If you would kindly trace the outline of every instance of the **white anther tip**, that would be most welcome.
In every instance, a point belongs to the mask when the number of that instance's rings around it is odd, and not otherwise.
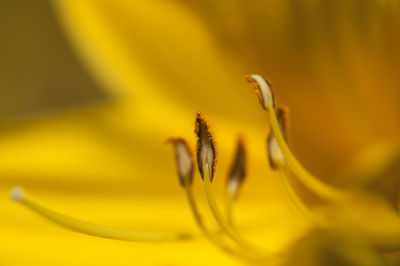
[[[265,110],[268,110],[268,106],[270,105],[274,108],[274,98],[271,86],[267,80],[261,76],[257,74],[251,74],[247,76],[248,83],[249,82],[250,82],[256,90],[259,101],[262,106]]]
[[[24,190],[21,187],[17,186],[13,188],[10,193],[10,198],[14,201],[18,202],[22,200],[24,198],[25,194]]]

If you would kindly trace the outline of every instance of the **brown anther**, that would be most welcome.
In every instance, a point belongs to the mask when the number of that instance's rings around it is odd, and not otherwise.
[[[210,126],[209,121],[205,114],[202,112],[198,112],[196,116],[195,127],[195,133],[197,137],[197,158],[198,168],[202,178],[204,179],[204,170],[208,167],[209,171],[210,181],[212,181],[214,176],[216,161],[216,144],[212,130]]]
[[[288,138],[290,123],[290,111],[288,107],[286,106],[279,106],[276,111],[277,119],[283,136],[287,143],[288,140]]]
[[[270,84],[266,79],[259,75],[255,74],[251,74],[246,76],[247,81],[252,85],[256,92],[258,99],[259,102],[263,108],[263,109],[268,110],[268,106],[269,104],[274,108],[275,104],[274,103],[274,96],[271,85]]]
[[[193,158],[192,153],[186,141],[182,138],[171,138],[166,141],[173,144],[174,148],[177,171],[180,183],[182,186],[191,185],[193,180]]]
[[[237,144],[236,152],[235,157],[230,170],[227,181],[227,187],[230,192],[233,196],[235,199],[237,196],[240,188],[246,176],[246,153],[245,149],[244,140],[240,137]]]

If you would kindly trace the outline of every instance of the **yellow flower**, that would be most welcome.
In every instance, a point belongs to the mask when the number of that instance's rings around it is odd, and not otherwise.
[[[117,241],[77,234],[48,224],[10,201],[0,205],[4,216],[1,228],[3,239],[2,263],[9,265],[133,264],[150,265],[183,265],[202,264],[229,265],[240,262],[209,245],[197,230],[175,172],[171,151],[162,144],[169,136],[182,136],[194,144],[193,119],[196,112],[201,109],[211,116],[216,133],[220,156],[213,183],[214,193],[219,196],[225,188],[225,169],[229,169],[238,133],[245,135],[248,152],[248,177],[235,208],[235,225],[250,243],[272,253],[293,249],[285,257],[297,261],[305,259],[292,243],[307,232],[313,223],[289,209],[278,186],[279,175],[268,168],[265,139],[269,125],[267,117],[254,102],[254,96],[243,81],[243,74],[253,72],[267,74],[276,86],[276,99],[289,105],[292,111],[293,148],[307,167],[330,182],[345,183],[333,179],[335,169],[342,166],[368,145],[384,139],[391,147],[372,152],[375,173],[369,176],[355,169],[360,179],[346,181],[363,191],[373,191],[376,183],[383,186],[374,195],[386,196],[393,187],[391,181],[386,187],[377,177],[394,175],[392,169],[385,172],[390,164],[397,170],[399,123],[398,47],[399,42],[398,5],[395,1],[371,1],[367,4],[353,1],[272,1],[265,3],[193,1],[97,1],[57,0],[54,7],[73,45],[95,79],[114,96],[107,104],[52,117],[45,117],[21,128],[11,128],[0,139],[0,174],[4,177],[2,189],[4,195],[15,182],[22,185],[49,207],[82,219],[127,230],[167,232],[184,231],[195,235],[194,239],[186,242],[171,242],[158,245]],[[318,239],[304,248],[313,260],[303,265],[325,265],[311,254],[318,249],[329,255],[329,249],[341,244],[365,255],[360,257],[359,265],[365,265],[365,256],[385,256],[370,244],[384,244],[398,219],[388,204],[372,196],[362,196],[351,206],[336,198],[336,191],[322,189],[322,196],[335,197],[334,203],[310,208],[324,226],[323,235],[311,231],[307,239]],[[368,209],[359,214],[352,212],[366,202],[372,203],[377,214],[387,217],[378,223],[369,223]],[[193,183],[197,202],[206,204],[198,176]],[[348,239],[348,231],[359,226],[363,239]],[[349,255],[340,247],[335,253],[339,261]],[[215,220],[201,204],[205,222]],[[385,225],[381,239],[377,238],[376,224]],[[296,199],[296,210],[309,207]]]

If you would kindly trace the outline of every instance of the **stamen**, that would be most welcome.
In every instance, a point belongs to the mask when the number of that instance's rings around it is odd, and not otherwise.
[[[174,145],[175,154],[175,158],[176,162],[178,175],[180,182],[181,186],[186,186],[186,184],[191,185],[193,180],[193,158],[192,153],[186,141],[182,138],[172,138],[167,141]]]
[[[312,213],[308,208],[298,196],[289,182],[285,167],[285,159],[279,146],[272,130],[271,131],[268,138],[267,144],[268,146],[268,156],[270,165],[272,169],[277,170],[280,176],[280,182],[287,197],[289,202],[292,204],[293,209],[310,221],[315,221],[315,218]],[[281,106],[277,108],[277,118],[280,129],[284,138],[287,142],[289,114],[288,108]]]
[[[285,160],[285,164],[287,164],[300,180],[309,188],[317,194],[322,197],[329,200],[335,200],[342,199],[348,196],[347,193],[339,189],[330,186],[322,182],[309,173],[297,160],[288,147],[282,134],[280,126],[274,110],[274,103],[273,99],[265,101],[266,97],[263,96],[262,99],[263,108],[268,111],[268,113],[273,133],[276,139],[278,145]],[[261,90],[261,85],[263,85],[264,89],[268,88],[271,89],[268,83],[258,75],[250,75],[248,80],[256,89]],[[271,143],[271,147],[275,144]]]
[[[234,256],[247,261],[253,261],[255,258],[249,254],[242,252],[233,248],[216,235],[213,231],[206,227],[204,223],[200,213],[194,197],[192,188],[193,170],[193,163],[191,155],[192,153],[187,143],[184,139],[180,138],[174,138],[169,140],[169,142],[173,142],[174,146],[178,170],[178,174],[181,185],[184,187],[189,204],[191,210],[197,225],[202,233],[209,241],[222,250],[227,253]]]
[[[23,189],[19,187],[14,187],[10,194],[10,198],[15,201],[20,203],[41,216],[67,229],[81,233],[104,238],[119,240],[139,242],[159,242],[172,241],[185,240],[189,238],[189,235],[184,233],[151,233],[143,232],[127,231],[90,223],[73,218],[47,208],[33,200],[24,193]]]
[[[254,88],[257,94],[257,95],[259,102],[265,110],[268,110],[270,104],[273,108],[274,106],[274,95],[270,84],[266,79],[259,75],[255,74],[251,74],[251,75],[246,76],[247,80]]]
[[[227,223],[220,211],[216,203],[211,190],[211,184],[215,170],[216,161],[215,150],[215,141],[212,133],[210,133],[210,126],[206,117],[203,112],[198,112],[196,118],[196,127],[195,132],[197,136],[197,161],[200,173],[204,181],[205,191],[207,200],[212,213],[218,224],[227,235],[241,247],[260,256],[264,256],[259,249],[255,247],[241,236],[235,230],[231,225]]]
[[[239,138],[236,151],[234,160],[232,165],[227,179],[226,202],[227,219],[229,224],[233,225],[233,202],[237,199],[239,191],[246,176],[246,155],[243,138]]]
[[[227,186],[228,190],[232,195],[234,199],[236,199],[238,195],[239,190],[246,176],[246,154],[244,144],[244,140],[241,138],[239,138],[235,155],[235,158],[231,167],[230,170],[227,180]]]
[[[209,171],[209,175],[212,181],[214,174],[215,170],[216,156],[216,143],[214,139],[214,135],[211,128],[209,124],[209,120],[203,112],[198,112],[196,117],[195,126],[195,133],[197,137],[197,154],[198,168],[202,178],[204,179],[204,174],[203,170],[207,164],[210,166]]]
[[[273,133],[275,137],[280,149],[287,164],[300,180],[309,188],[320,196],[326,199],[331,200],[336,200],[345,198],[347,195],[344,191],[330,186],[322,182],[309,173],[297,160],[288,147],[281,132],[278,120],[276,116],[274,110],[268,112]]]

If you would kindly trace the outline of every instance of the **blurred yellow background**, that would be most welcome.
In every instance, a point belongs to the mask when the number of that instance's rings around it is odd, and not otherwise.
[[[0,182],[2,219],[0,226],[4,239],[0,253],[0,265],[97,265],[102,264],[180,265],[209,263],[209,258],[198,256],[203,252],[223,264],[234,263],[200,240],[190,244],[142,245],[83,236],[57,228],[45,222],[8,200],[7,193],[12,186],[21,185],[50,206],[86,220],[127,228],[151,229],[182,228],[195,229],[175,173],[172,150],[163,143],[169,136],[184,136],[194,148],[194,118],[197,111],[202,110],[211,118],[219,148],[219,162],[214,184],[216,193],[222,193],[238,134],[244,135],[248,147],[249,173],[238,209],[238,218],[241,223],[261,227],[260,231],[248,233],[272,250],[284,247],[301,231],[295,221],[282,222],[283,217],[292,217],[290,211],[286,210],[266,158],[266,139],[269,128],[267,117],[260,109],[253,92],[244,81],[244,74],[259,73],[272,82],[278,103],[288,105],[291,110],[290,144],[301,162],[320,178],[332,183],[344,182],[338,176],[360,152],[374,143],[384,141],[398,145],[400,129],[400,2],[393,0],[343,0],[195,1],[62,0],[54,1],[15,1],[3,0],[0,5]]]

